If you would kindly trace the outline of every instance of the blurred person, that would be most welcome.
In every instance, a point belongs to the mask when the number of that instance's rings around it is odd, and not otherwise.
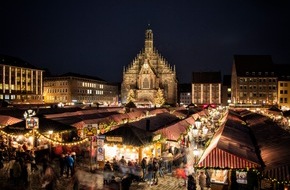
[[[110,190],[120,190],[120,184],[115,180],[115,176],[112,176],[111,179],[109,186]]]
[[[38,169],[36,162],[36,156],[34,150],[31,150],[30,152],[30,156],[31,168],[31,172],[37,171]]]
[[[198,177],[200,189],[203,190],[205,190],[206,186],[206,176],[204,172],[205,171],[200,171],[199,177]]]
[[[155,157],[153,160],[153,184],[156,185],[158,184],[158,176],[159,166],[158,161]]]
[[[196,190],[196,183],[195,179],[192,174],[188,176],[187,185],[187,190]]]
[[[150,159],[147,166],[147,174],[145,180],[147,180],[149,185],[151,186],[152,185],[153,171],[153,158],[150,158]]]
[[[45,188],[45,190],[55,190],[56,188],[57,177],[55,172],[51,165],[49,164],[48,164],[45,171],[41,181],[42,181],[42,188]]]
[[[66,168],[66,156],[63,154],[62,153],[59,159],[60,172],[60,176],[61,178],[64,174],[64,172]]]
[[[104,179],[103,184],[107,185],[105,184],[109,184],[111,178],[111,174],[113,170],[110,163],[108,162],[110,161],[107,161],[104,166],[104,170],[103,175],[104,173],[103,179],[104,177],[103,181]]]
[[[15,185],[19,185],[21,178],[22,168],[19,162],[19,158],[16,158],[15,162],[13,163],[12,168],[10,171],[10,176],[12,181],[13,181]]]
[[[68,154],[66,158],[66,168],[67,166],[66,170],[67,168],[66,174],[67,172],[67,176],[68,178],[70,173],[71,178],[74,174],[74,166],[73,168],[74,164],[74,161],[70,154]]]
[[[120,164],[125,165],[126,165],[126,159],[125,161],[124,156],[122,156],[119,162]]]
[[[142,174],[142,180],[145,181],[145,179],[147,172],[147,157],[144,157],[141,162]]]

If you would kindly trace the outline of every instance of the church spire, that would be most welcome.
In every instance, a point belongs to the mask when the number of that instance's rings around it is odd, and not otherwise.
[[[150,28],[150,24],[148,24],[148,27],[145,33],[145,53],[148,53],[153,51],[153,33],[151,29]]]

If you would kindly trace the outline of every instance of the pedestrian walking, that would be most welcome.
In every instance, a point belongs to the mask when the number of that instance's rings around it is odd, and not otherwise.
[[[51,165],[49,164],[48,164],[45,171],[43,176],[42,179],[42,188],[45,188],[45,190],[55,190],[56,188],[57,177],[55,172]]]
[[[187,190],[196,190],[196,181],[192,174],[188,176],[187,185]]]
[[[155,157],[153,160],[153,184],[156,185],[158,184],[158,176],[159,166],[158,161]]]
[[[73,165],[74,167],[74,161],[70,154],[69,154],[66,159],[66,165],[67,169],[66,174],[67,172],[67,176],[68,178],[70,173],[71,178],[74,174],[74,170]]]
[[[60,172],[60,176],[61,178],[64,174],[64,172],[66,168],[66,156],[63,154],[62,154],[59,159]]]
[[[145,181],[145,179],[147,172],[147,157],[144,157],[141,162],[142,174],[142,180]]]
[[[200,171],[199,178],[198,177],[199,183],[199,185],[201,190],[205,190],[206,186],[206,176],[204,172],[205,171]]]

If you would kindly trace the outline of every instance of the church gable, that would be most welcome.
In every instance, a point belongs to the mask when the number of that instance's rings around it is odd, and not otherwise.
[[[167,98],[166,102],[171,103],[176,103],[177,95],[177,84],[176,73],[175,68],[172,68],[168,63],[156,50],[153,45],[153,33],[151,29],[147,29],[145,33],[145,47],[134,59],[130,65],[126,68],[124,68],[123,75],[123,80],[121,90],[122,101],[126,99],[126,95],[131,88],[136,92],[136,96],[143,100],[146,99],[149,101],[153,102],[152,98],[154,98],[157,89],[159,88],[163,89],[165,94]],[[164,83],[168,82],[168,84]]]

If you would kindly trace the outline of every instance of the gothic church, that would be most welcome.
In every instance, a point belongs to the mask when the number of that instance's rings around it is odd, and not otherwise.
[[[124,67],[123,74],[123,80],[121,86],[121,99],[122,103],[127,103],[128,98],[127,97],[130,91],[134,93],[134,103],[138,106],[154,106],[154,99],[156,96],[158,90],[162,91],[166,103],[175,105],[177,101],[177,80],[175,66],[172,68],[162,56],[156,50],[153,45],[153,33],[151,29],[147,29],[145,33],[145,49],[142,50],[128,67]]]

